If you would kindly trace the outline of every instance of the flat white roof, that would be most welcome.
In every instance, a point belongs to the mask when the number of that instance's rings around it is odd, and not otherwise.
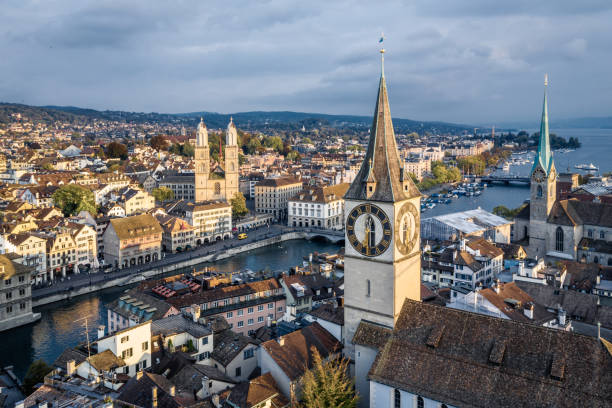
[[[432,217],[431,218],[448,225],[467,234],[479,231],[491,227],[497,227],[509,224],[512,222],[480,208],[477,209],[453,213]]]

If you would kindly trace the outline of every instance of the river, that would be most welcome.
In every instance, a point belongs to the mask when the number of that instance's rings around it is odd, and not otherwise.
[[[0,334],[0,366],[14,365],[16,374],[22,378],[32,360],[41,358],[50,363],[65,349],[85,340],[84,326],[76,320],[91,315],[89,331],[90,335],[94,335],[97,325],[105,324],[106,312],[104,305],[117,298],[126,288],[113,288],[101,292],[41,307],[36,310],[42,314],[41,320],[33,324],[8,331]],[[334,244],[296,240],[286,242],[281,245],[262,248],[228,258],[213,264],[216,269],[222,271],[235,271],[247,268],[257,271],[267,267],[273,270],[284,270],[301,263],[302,257],[314,251],[325,252],[334,252],[339,248]],[[551,129],[551,133],[567,138],[573,136],[580,140],[582,147],[569,153],[555,152],[554,157],[556,166],[559,172],[566,172],[568,165],[571,171],[578,171],[573,168],[574,164],[593,163],[600,168],[600,173],[612,172],[612,129]],[[480,197],[462,197],[455,199],[449,204],[440,204],[424,213],[423,218],[480,207],[489,211],[501,204],[509,208],[515,208],[529,198],[529,187],[517,185],[493,185],[484,190]],[[515,174],[528,175],[531,168],[531,163],[512,167],[510,171]]]
[[[565,138],[576,137],[581,142],[582,147],[570,152],[554,151],[553,156],[558,173],[569,171],[584,174],[586,173],[574,168],[575,165],[592,163],[599,167],[600,175],[612,171],[612,129],[553,129],[549,131]],[[462,197],[455,199],[449,204],[438,204],[434,209],[429,209],[422,214],[423,218],[431,217],[460,211],[464,211],[480,207],[490,212],[496,205],[503,205],[509,208],[516,208],[529,198],[529,187],[525,185],[492,185],[483,190],[482,195],[478,197]],[[511,166],[510,173],[523,176],[528,175],[532,166],[531,162],[527,164]],[[532,129],[527,132],[532,133],[539,130]]]
[[[41,319],[33,324],[6,331],[0,334],[0,367],[13,365],[15,374],[22,378],[31,362],[37,359],[42,359],[51,364],[64,349],[85,341],[85,333],[84,320],[78,320],[87,316],[90,338],[95,338],[97,326],[101,324],[106,325],[106,309],[104,305],[119,297],[126,287],[117,287],[86,295],[67,301],[59,302],[39,307],[34,311],[42,313]],[[204,263],[196,268],[200,269],[206,266],[214,266],[217,271],[239,271],[247,268],[256,271],[268,268],[273,271],[282,270],[287,271],[291,266],[301,265],[302,257],[316,251],[336,253],[339,249],[338,245],[318,241],[292,240],[283,243],[250,251],[213,263]]]

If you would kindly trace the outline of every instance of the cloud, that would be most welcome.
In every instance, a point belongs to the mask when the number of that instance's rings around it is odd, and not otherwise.
[[[171,3],[142,0],[124,1],[6,0],[0,18],[0,51],[6,58],[0,68],[0,100],[40,104],[74,105],[101,109],[170,112],[207,110],[225,112],[271,109],[371,115],[380,69],[377,39],[381,31],[385,31],[386,69],[393,114],[398,117],[478,123],[538,118],[544,71],[551,74],[551,109],[556,117],[608,114],[611,106],[610,93],[597,91],[608,79],[612,11],[610,1],[533,1],[493,2],[486,0],[453,1],[393,0],[380,4],[344,0],[299,2],[273,0],[236,2],[180,0]]]

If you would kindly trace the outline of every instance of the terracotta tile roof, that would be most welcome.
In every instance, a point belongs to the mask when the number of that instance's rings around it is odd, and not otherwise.
[[[257,344],[260,342],[252,338],[232,331],[230,329],[217,333],[213,337],[214,348],[210,357],[225,367],[231,363],[242,351],[246,347],[250,344]]]
[[[269,178],[260,181],[255,185],[258,187],[278,187],[291,185],[296,184],[302,184],[302,181],[295,177],[287,176],[289,177]]]
[[[556,201],[552,208],[548,218],[548,222],[553,224],[573,226],[578,225],[594,225],[611,228],[612,226],[612,204],[608,203],[587,202],[574,199]]]
[[[342,350],[342,344],[332,335],[319,324],[315,321],[314,324],[280,337],[278,341],[274,340],[270,340],[262,344],[261,347],[266,350],[275,362],[291,381],[297,380],[304,374],[307,369],[311,368],[313,363],[311,347],[315,347],[319,352],[322,358],[327,358],[329,355]],[[282,341],[283,345],[279,345]]]
[[[196,304],[200,304],[213,301],[262,292],[282,288],[275,278],[271,278],[266,280],[244,283],[245,284],[227,286],[223,287],[218,287],[200,292],[192,293],[168,299],[168,303],[178,308],[182,308]]]
[[[247,382],[243,382],[226,392],[222,397],[234,407],[247,408],[255,407],[272,399],[272,408],[279,408],[289,406],[289,401],[283,396],[279,390],[276,382],[270,373],[266,373]]]
[[[334,201],[343,199],[344,196],[349,187],[349,183],[344,183],[336,185],[323,187],[308,188],[310,189],[303,191],[294,197],[289,201],[305,202],[328,203]]]
[[[379,349],[384,346],[392,334],[392,329],[372,322],[361,320],[352,340],[353,344],[365,346],[372,348]]]
[[[598,339],[569,332],[432,305],[406,299],[392,335],[381,350],[372,366],[369,376],[371,380],[448,404],[465,407],[485,407],[504,406],[543,407],[609,406],[612,399],[612,357]],[[437,344],[426,345],[432,333],[443,328]]]
[[[88,358],[89,362],[96,370],[108,372],[112,369],[125,366],[125,362],[120,358],[115,355],[111,350],[106,350]]]
[[[502,313],[510,319],[517,321],[526,323],[543,324],[555,319],[556,315],[547,311],[545,306],[540,304],[524,291],[514,282],[504,283],[499,285],[499,294],[495,290],[489,287],[478,292],[482,296],[497,308]],[[531,305],[534,307],[534,319],[531,319],[524,314],[524,309]]]
[[[141,378],[133,377],[121,388],[121,392],[117,398],[118,401],[145,408],[152,407],[152,391],[153,387],[157,387],[157,392],[158,408],[178,408],[184,406],[175,397],[170,396],[170,391],[173,384],[163,376],[143,371]]]
[[[475,251],[478,250],[482,256],[486,256],[490,258],[495,258],[503,255],[503,249],[499,248],[493,243],[483,238],[479,237],[480,238],[475,238],[468,241],[466,245]]]
[[[158,221],[151,214],[144,214],[122,218],[114,218],[110,220],[110,222],[120,240],[132,239],[142,237],[149,236],[153,234],[162,234],[162,229]]]
[[[328,321],[335,324],[343,326],[344,324],[344,307],[334,307],[334,305],[326,303],[308,313],[318,319]]]

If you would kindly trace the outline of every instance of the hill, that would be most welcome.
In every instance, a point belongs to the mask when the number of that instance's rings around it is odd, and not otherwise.
[[[12,113],[20,113],[35,122],[44,122],[49,124],[58,121],[74,123],[85,123],[94,119],[132,123],[143,123],[147,122],[192,127],[197,125],[199,118],[203,116],[209,128],[225,128],[231,116],[238,126],[245,130],[268,131],[292,131],[299,130],[303,126],[308,130],[323,127],[334,128],[339,130],[348,129],[355,131],[363,131],[370,128],[372,121],[372,117],[349,115],[335,115],[284,111],[274,112],[255,111],[226,114],[211,112],[196,112],[177,114],[112,111],[100,111],[69,106],[43,106],[39,107],[19,104],[0,103],[0,123],[10,123]],[[400,133],[416,132],[420,134],[429,133],[435,134],[458,133],[472,130],[473,126],[441,122],[418,121],[399,118],[393,118],[395,130]]]

